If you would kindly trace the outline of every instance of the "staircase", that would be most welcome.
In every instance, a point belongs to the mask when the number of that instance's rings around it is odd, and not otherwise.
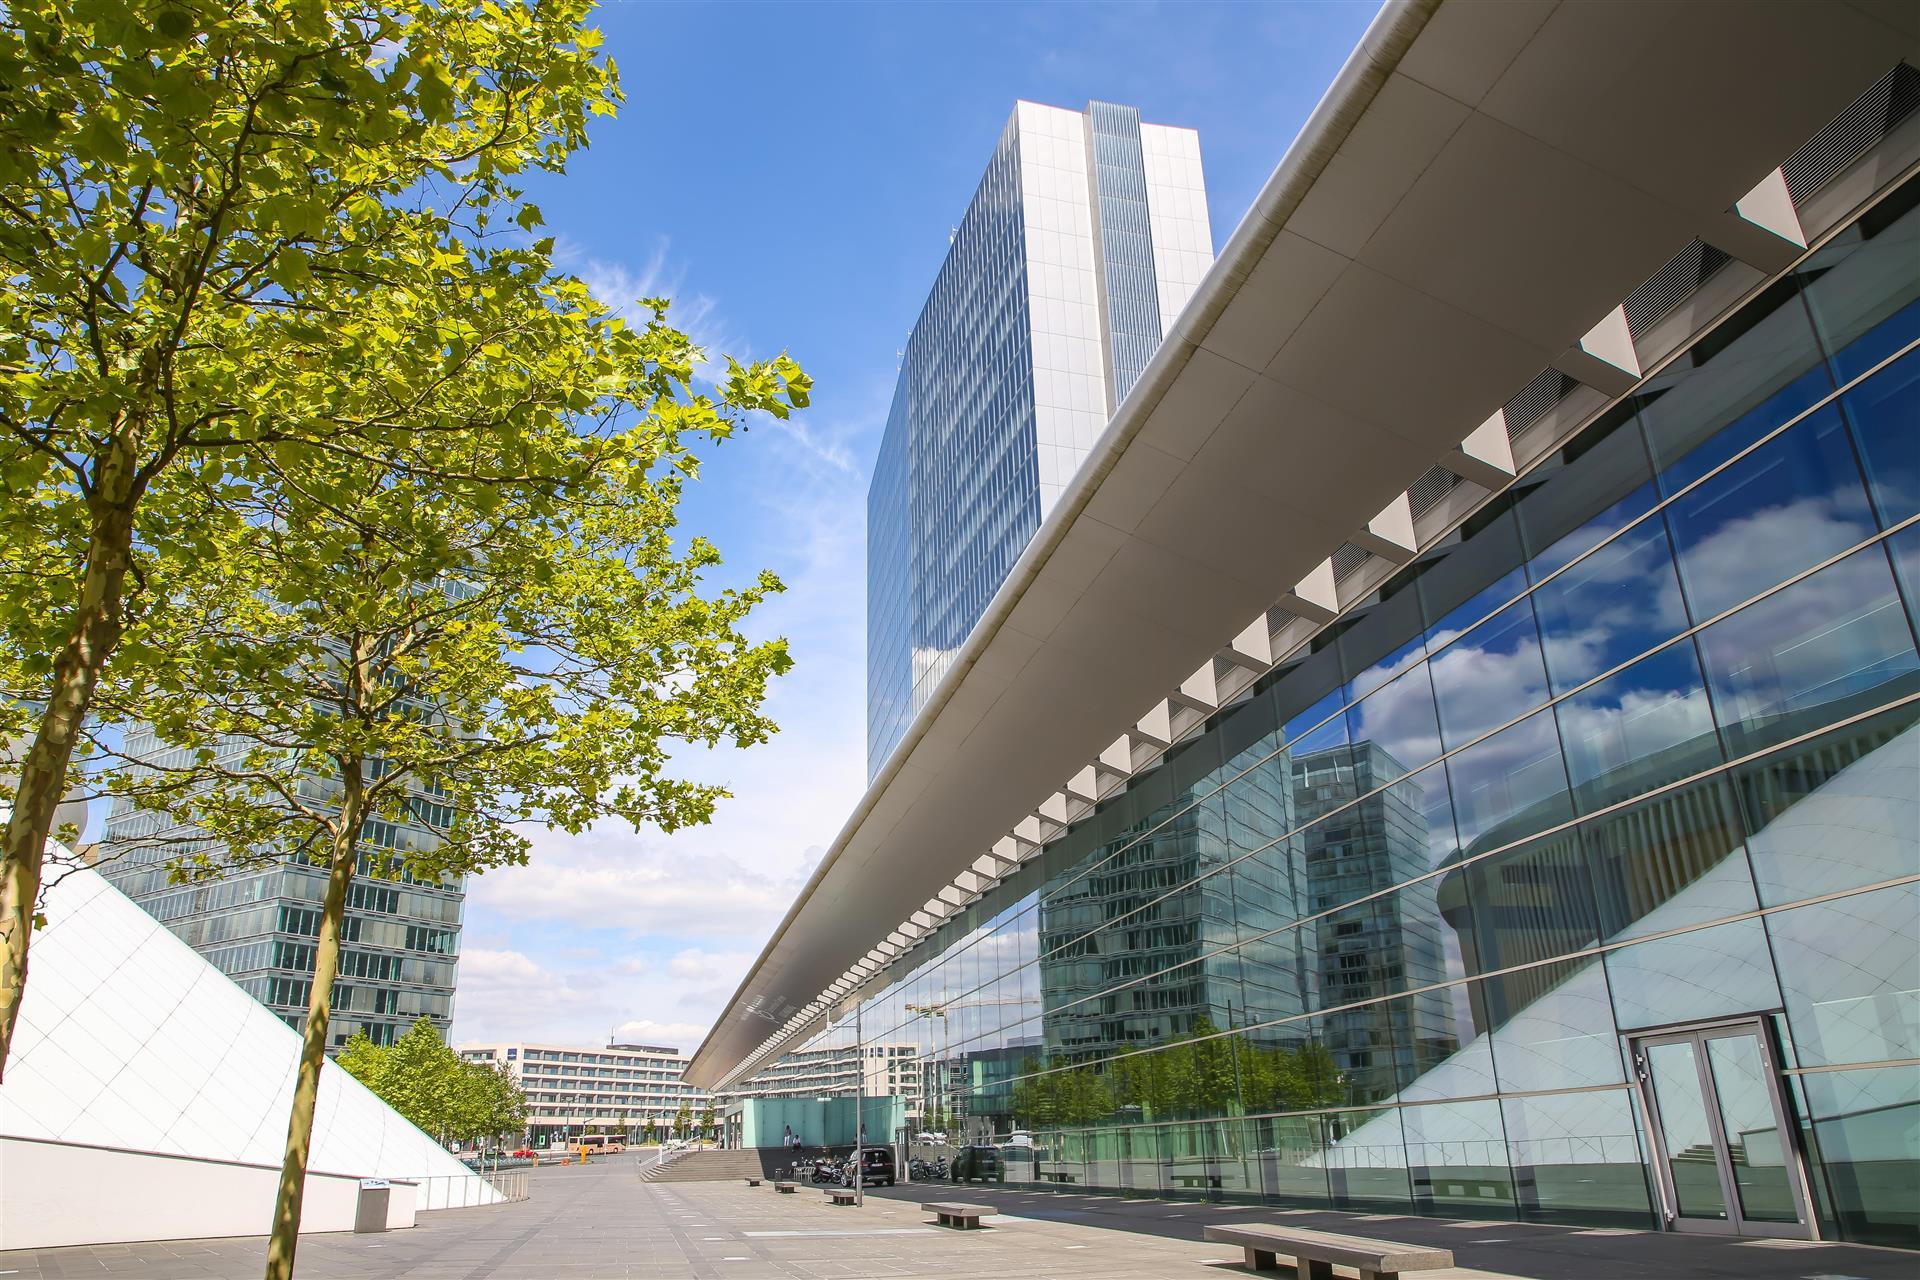
[[[792,1163],[791,1153],[778,1148],[768,1148],[763,1151],[759,1149],[696,1150],[687,1152],[663,1164],[649,1165],[639,1176],[644,1182],[709,1182],[739,1180],[751,1177],[771,1177],[775,1169]]]

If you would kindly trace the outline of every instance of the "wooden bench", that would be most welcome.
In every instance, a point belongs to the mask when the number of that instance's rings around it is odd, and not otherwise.
[[[826,1197],[835,1205],[850,1205],[856,1203],[857,1193],[853,1188],[831,1187],[825,1190]]]
[[[934,1214],[939,1225],[963,1229],[975,1229],[979,1227],[981,1218],[994,1212],[991,1207],[951,1202],[935,1202],[921,1204],[922,1211]]]
[[[744,1180],[749,1188],[758,1187],[762,1184],[762,1179],[755,1177],[749,1177]]]
[[[1255,1271],[1277,1270],[1279,1253],[1293,1257],[1300,1280],[1334,1280],[1333,1265],[1337,1263],[1357,1267],[1362,1280],[1393,1280],[1402,1273],[1450,1268],[1454,1263],[1449,1250],[1260,1223],[1209,1225],[1204,1229],[1205,1240],[1242,1246],[1247,1269]]]
[[[794,1194],[797,1190],[797,1184],[791,1181],[776,1181],[775,1186],[777,1191],[782,1194]]]

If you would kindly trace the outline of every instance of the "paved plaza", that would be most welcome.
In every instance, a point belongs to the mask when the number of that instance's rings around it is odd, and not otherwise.
[[[1427,1274],[1439,1280],[1619,1280],[1687,1280],[1709,1277],[1749,1280],[1906,1280],[1913,1275],[1912,1255],[1855,1246],[1748,1242],[1496,1222],[1346,1215],[978,1187],[901,1187],[874,1192],[862,1208],[834,1208],[810,1187],[792,1196],[732,1183],[643,1184],[631,1159],[536,1170],[529,1201],[501,1207],[425,1214],[415,1229],[385,1234],[319,1234],[303,1239],[298,1256],[299,1280],[760,1280],[854,1280],[865,1277],[1150,1280],[1244,1275],[1237,1250],[1201,1240],[1205,1223],[1265,1220],[1452,1248],[1461,1268]],[[240,1239],[0,1252],[0,1277],[45,1278],[124,1276],[152,1280],[251,1280],[262,1272],[263,1240]],[[931,1198],[988,1203],[998,1211],[985,1230],[962,1232],[930,1226],[917,1202]]]

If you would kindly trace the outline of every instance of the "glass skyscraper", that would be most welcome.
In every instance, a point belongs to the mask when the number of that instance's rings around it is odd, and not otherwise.
[[[1013,1175],[1050,1185],[1383,1212],[1822,1237],[1920,1249],[1920,516],[1920,179],[1893,167],[1792,266],[1757,283],[1614,400],[1180,742],[920,940],[869,989],[863,1032],[872,1041],[915,1040],[943,1068],[933,1073],[972,1140],[1010,1140]],[[1782,169],[1784,190],[1803,207],[1920,105],[1920,73],[1905,64]],[[1624,304],[1637,340],[1732,261],[1696,243]],[[1507,408],[1516,436],[1573,383],[1552,372]],[[1416,518],[1445,497],[1442,485],[1414,488]]]
[[[907,343],[868,499],[868,772],[876,773],[1136,378],[1213,259],[1196,133],[1142,122],[1134,108],[1094,102],[1085,113],[1020,102],[1012,114]]]

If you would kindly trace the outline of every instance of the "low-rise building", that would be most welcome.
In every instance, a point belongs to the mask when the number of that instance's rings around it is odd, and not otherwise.
[[[513,1042],[462,1045],[458,1051],[463,1060],[503,1065],[527,1095],[528,1141],[534,1147],[557,1145],[590,1133],[637,1141],[649,1126],[661,1131],[673,1126],[683,1106],[694,1124],[699,1123],[711,1100],[708,1094],[680,1081],[687,1059],[677,1047],[617,1043],[602,1047],[564,1046]]]

